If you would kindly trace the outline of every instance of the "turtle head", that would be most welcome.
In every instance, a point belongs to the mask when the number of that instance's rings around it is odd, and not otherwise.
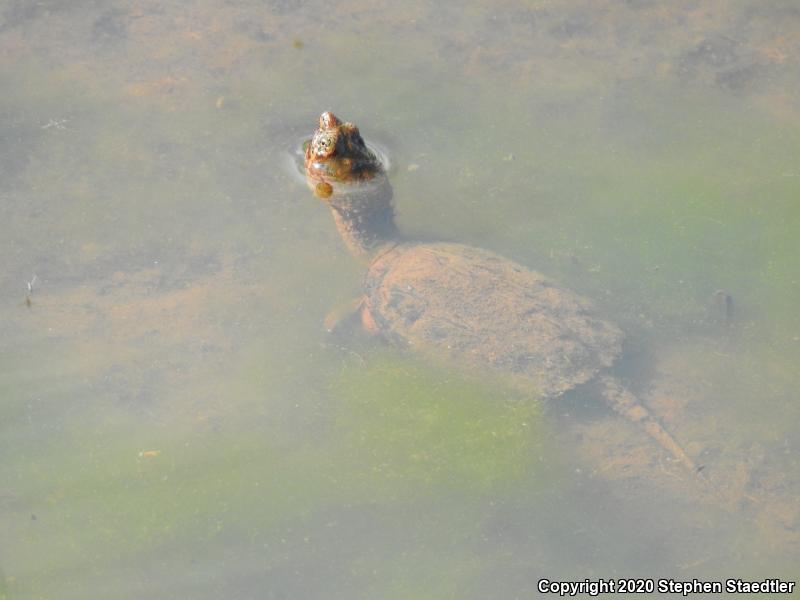
[[[330,159],[336,155],[337,145],[343,124],[332,112],[326,111],[319,117],[319,126],[309,143],[306,149],[306,161],[313,159],[323,161]],[[360,136],[356,128],[356,135]]]
[[[319,117],[319,125],[312,138],[305,145],[305,171],[309,185],[316,194],[324,199],[333,193],[335,184],[358,183],[371,180],[383,172],[382,165],[374,153],[370,151],[360,134],[358,129],[353,123],[343,122],[330,111],[326,111]]]

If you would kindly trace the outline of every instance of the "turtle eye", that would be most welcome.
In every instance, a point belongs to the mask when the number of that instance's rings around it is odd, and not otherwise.
[[[316,149],[316,153],[318,156],[325,157],[329,156],[333,153],[334,145],[334,140],[332,136],[325,134],[318,137],[315,143]]]

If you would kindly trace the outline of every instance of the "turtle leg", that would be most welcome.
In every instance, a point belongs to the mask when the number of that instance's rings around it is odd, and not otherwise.
[[[367,302],[362,302],[360,309],[361,325],[365,331],[371,334],[378,335],[381,330],[374,318],[374,317],[367,304]]]
[[[325,330],[329,333],[333,333],[342,328],[348,322],[361,314],[364,301],[363,296],[340,304],[331,309],[325,317],[323,323]]]
[[[697,465],[670,433],[666,431],[645,406],[638,400],[634,394],[624,387],[618,379],[610,376],[600,376],[599,381],[602,395],[608,406],[616,412],[641,427],[664,448],[668,451],[694,474],[699,474]]]

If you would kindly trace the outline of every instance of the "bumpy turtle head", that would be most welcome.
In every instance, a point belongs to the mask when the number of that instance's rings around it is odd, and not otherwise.
[[[374,153],[369,150],[355,125],[351,123],[344,123],[331,112],[327,111],[320,116],[318,128],[309,142],[305,146],[305,171],[310,186],[318,196],[325,198],[333,194],[336,184],[358,183],[371,180],[383,173],[382,165]]]
[[[380,160],[367,146],[355,125],[351,123],[344,123],[331,112],[324,112],[319,118],[319,127],[304,147],[306,179],[311,190],[329,206],[340,234],[353,253],[362,257],[370,256],[386,243],[394,243],[397,235],[392,204],[392,189]]]

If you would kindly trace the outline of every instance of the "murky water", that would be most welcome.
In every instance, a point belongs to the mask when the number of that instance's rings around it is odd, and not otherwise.
[[[634,577],[797,579],[800,560],[800,374],[800,242],[800,10],[794,3],[504,2],[444,8],[435,3],[198,2],[0,2],[0,360],[0,598],[535,598],[538,580]],[[613,415],[586,390],[542,406],[497,382],[424,365],[411,355],[357,335],[328,336],[321,325],[328,310],[358,294],[363,266],[348,255],[324,206],[292,175],[289,156],[326,108],[352,120],[390,155],[399,225],[407,234],[460,241],[504,253],[588,296],[629,335],[618,371],[703,466],[712,487],[699,484],[636,429]]]

